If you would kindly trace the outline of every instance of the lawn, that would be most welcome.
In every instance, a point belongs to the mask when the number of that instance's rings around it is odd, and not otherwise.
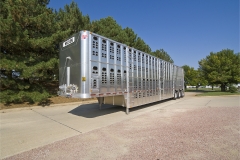
[[[195,96],[215,96],[230,95],[240,95],[240,92],[234,93],[230,93],[229,91],[223,92],[221,92],[220,88],[214,88],[213,90],[210,88],[199,88],[197,91],[196,88],[189,88],[184,91],[186,92],[198,92],[200,93]]]

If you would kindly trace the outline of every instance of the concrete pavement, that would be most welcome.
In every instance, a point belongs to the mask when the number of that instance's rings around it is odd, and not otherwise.
[[[52,107],[33,107],[29,109],[24,109],[2,110],[0,114],[0,154],[0,158],[3,158],[35,148],[77,135],[88,132],[95,129],[105,127],[109,125],[141,115],[150,112],[163,109],[170,111],[163,114],[171,114],[171,109],[176,109],[180,112],[201,107],[212,107],[235,106],[239,106],[240,102],[239,96],[204,97],[194,97],[190,95],[192,93],[187,93],[185,98],[183,98],[176,100],[170,100],[146,105],[130,109],[130,115],[125,115],[125,108],[116,106],[104,105],[102,110],[98,110],[98,104],[94,103],[80,105],[75,103],[59,105]]]

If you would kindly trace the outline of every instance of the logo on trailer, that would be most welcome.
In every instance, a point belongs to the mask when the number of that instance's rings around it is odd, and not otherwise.
[[[74,42],[75,41],[75,37],[73,37],[67,40],[68,41],[63,42],[63,47],[65,47],[70,44]]]
[[[82,40],[86,39],[88,36],[89,35],[84,35],[84,33],[81,37]]]

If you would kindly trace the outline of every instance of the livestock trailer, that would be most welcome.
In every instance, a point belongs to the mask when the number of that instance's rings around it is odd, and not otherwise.
[[[120,105],[121,106],[126,107],[126,113],[128,114],[130,108],[170,98],[179,98],[184,96],[184,72],[182,68],[158,58],[123,44],[89,31],[81,31],[71,36],[68,40],[60,43],[60,52],[59,81],[59,95],[75,98],[90,98],[97,97],[101,109],[102,104]]]

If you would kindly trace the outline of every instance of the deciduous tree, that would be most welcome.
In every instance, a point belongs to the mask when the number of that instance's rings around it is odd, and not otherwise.
[[[216,53],[212,52],[205,58],[199,61],[199,68],[203,77],[211,84],[221,84],[221,91],[225,91],[227,83],[228,84],[236,83],[240,82],[240,55],[239,53],[235,54],[233,50],[228,49],[224,49],[224,50],[217,52]]]

